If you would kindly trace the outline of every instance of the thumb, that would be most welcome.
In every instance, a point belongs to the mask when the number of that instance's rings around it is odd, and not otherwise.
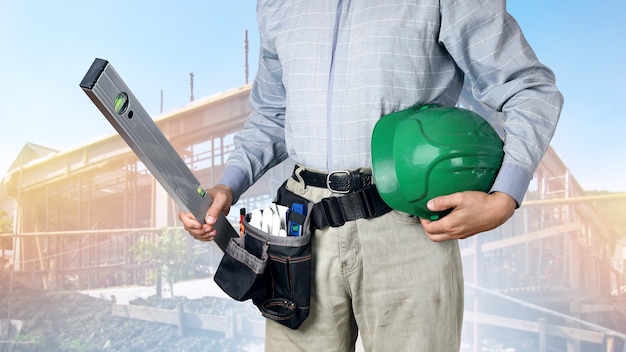
[[[457,205],[454,201],[453,195],[448,195],[446,196],[442,196],[436,197],[428,201],[427,206],[429,210],[438,212],[447,210],[456,206]]]
[[[222,211],[222,204],[217,204],[221,202],[214,200],[208,210],[205,218],[205,222],[209,225],[214,225],[219,217],[219,216]]]
[[[227,215],[230,210],[230,207],[233,199],[233,195],[231,189],[225,186],[219,185],[213,189],[208,193],[211,193],[213,198],[212,204],[207,211],[205,222],[210,225],[214,225],[221,213]]]

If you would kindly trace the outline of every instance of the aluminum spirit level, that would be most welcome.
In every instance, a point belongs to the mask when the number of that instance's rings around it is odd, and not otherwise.
[[[207,211],[213,199],[203,190],[198,180],[175,150],[108,61],[96,58],[80,84],[80,86],[147,168],[168,193],[182,209],[193,214],[202,224]],[[219,248],[224,251],[231,237],[239,237],[238,233],[222,214],[214,226],[217,231],[215,241]]]

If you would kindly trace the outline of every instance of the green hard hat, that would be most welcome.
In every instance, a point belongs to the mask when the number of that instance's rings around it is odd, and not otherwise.
[[[427,202],[432,198],[457,192],[473,190],[487,192],[492,186],[503,159],[503,143],[492,126],[477,114],[467,109],[428,104],[413,107],[384,116],[378,121],[374,128],[371,141],[372,169],[376,187],[384,201],[393,209],[431,220],[436,220],[446,215],[450,211],[434,212],[427,209]]]

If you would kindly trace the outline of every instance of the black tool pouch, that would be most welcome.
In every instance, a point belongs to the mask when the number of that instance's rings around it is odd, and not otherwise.
[[[307,204],[307,215],[304,219],[301,235],[284,237],[273,236],[249,224],[251,214],[247,214],[243,221],[245,232],[243,237],[230,240],[214,278],[215,282],[232,298],[241,301],[251,299],[264,316],[292,329],[297,329],[308,316],[310,307],[311,273],[311,239],[310,212],[313,206],[308,201],[286,190],[283,185],[277,194],[276,203],[287,206],[295,202]]]

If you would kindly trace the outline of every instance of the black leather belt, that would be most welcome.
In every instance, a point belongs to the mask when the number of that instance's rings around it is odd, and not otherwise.
[[[346,170],[334,171],[327,174],[314,172],[304,169],[299,174],[305,184],[313,187],[326,188],[336,193],[346,193],[341,195],[324,198],[319,202],[314,204],[311,214],[312,220],[311,224],[313,228],[320,229],[327,227],[336,227],[344,225],[346,222],[362,218],[367,219],[378,217],[392,210],[381,198],[376,188],[372,183],[372,175],[368,173],[363,173],[358,170],[350,171]],[[294,170],[293,179],[300,181]]]
[[[335,193],[346,193],[357,192],[371,185],[372,183],[372,175],[368,173],[362,173],[359,169],[355,170],[338,170],[327,173],[318,173],[304,169],[300,173],[303,182],[308,186],[323,188],[326,188]],[[299,180],[294,170],[293,178],[299,181]]]

